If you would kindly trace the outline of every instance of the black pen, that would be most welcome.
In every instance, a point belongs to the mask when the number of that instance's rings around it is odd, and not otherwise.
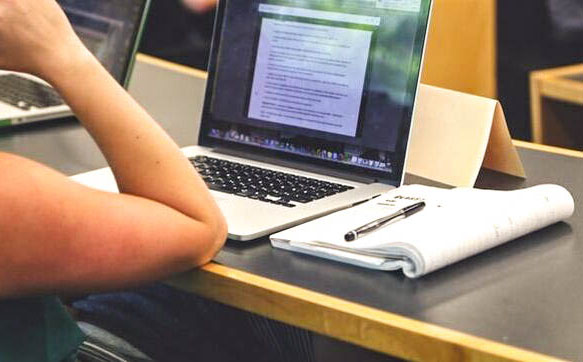
[[[421,210],[425,206],[425,202],[417,202],[417,203],[407,206],[387,216],[375,220],[345,234],[344,239],[348,242],[355,240],[364,234],[368,233],[375,230],[389,222],[399,218],[404,218],[409,216]]]

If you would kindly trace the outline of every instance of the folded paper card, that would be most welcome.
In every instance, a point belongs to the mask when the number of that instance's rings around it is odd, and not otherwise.
[[[541,185],[514,191],[501,191],[465,188],[445,189],[419,185],[409,185],[391,191],[367,202],[323,217],[270,236],[271,243],[274,247],[312,255],[369,268],[389,271],[402,269],[407,277],[418,277],[521,236],[570,217],[574,211],[574,200],[567,190],[557,185]],[[410,216],[385,225],[350,242],[345,241],[346,233],[422,200],[427,206]]]
[[[407,172],[419,176],[453,186],[462,187],[472,187],[482,167],[525,178],[525,173],[517,152],[512,142],[501,105],[498,101],[491,99],[426,85],[420,85],[413,124],[406,168]]]

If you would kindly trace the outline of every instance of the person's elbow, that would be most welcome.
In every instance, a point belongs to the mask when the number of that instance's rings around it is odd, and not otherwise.
[[[204,262],[207,263],[218,253],[225,243],[227,239],[228,232],[228,228],[227,223],[225,217],[221,214],[215,219],[213,229],[213,233],[214,237],[212,239],[211,252],[209,258]]]
[[[227,222],[222,214],[217,214],[211,221],[207,222],[205,228],[206,230],[203,245],[194,261],[195,263],[194,267],[201,266],[211,261],[221,249],[226,241],[228,232]]]

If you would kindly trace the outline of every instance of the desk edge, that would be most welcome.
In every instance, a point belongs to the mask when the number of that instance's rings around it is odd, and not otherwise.
[[[168,281],[173,286],[240,309],[255,313],[383,353],[411,360],[485,361],[557,361],[558,359],[538,353],[500,343],[383,311],[280,282],[214,263],[209,263],[200,269],[182,274]]]
[[[552,153],[572,157],[579,158],[583,158],[583,151],[574,150],[558,147],[528,142],[527,141],[513,140],[513,144],[517,147],[544,152]]]

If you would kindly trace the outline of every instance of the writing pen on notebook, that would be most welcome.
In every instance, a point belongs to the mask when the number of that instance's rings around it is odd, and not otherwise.
[[[368,223],[351,231],[347,232],[344,236],[345,241],[349,242],[357,239],[365,234],[373,231],[390,222],[407,217],[421,210],[425,206],[425,202],[418,202],[411,205],[405,207],[391,214],[378,219]]]

